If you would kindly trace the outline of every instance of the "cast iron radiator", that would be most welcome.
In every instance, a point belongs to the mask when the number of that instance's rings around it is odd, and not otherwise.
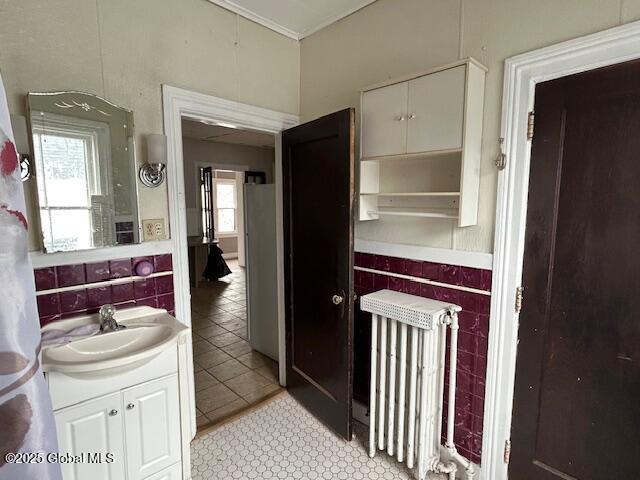
[[[383,450],[416,471],[419,480],[424,480],[428,471],[448,474],[454,480],[458,462],[465,467],[467,480],[474,476],[473,464],[458,453],[454,444],[454,426],[458,327],[457,313],[462,309],[457,305],[389,290],[383,290],[361,297],[361,309],[372,314],[370,409],[369,414],[369,456],[374,457],[376,449]],[[451,329],[447,438],[445,448],[450,461],[442,462],[440,443],[442,426],[447,328]]]

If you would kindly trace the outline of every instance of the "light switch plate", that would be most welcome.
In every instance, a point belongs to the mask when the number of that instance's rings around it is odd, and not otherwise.
[[[144,241],[160,240],[165,239],[165,228],[164,219],[149,219],[147,220],[143,220],[143,237]]]

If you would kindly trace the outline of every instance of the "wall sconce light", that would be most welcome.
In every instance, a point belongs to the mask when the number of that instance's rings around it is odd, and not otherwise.
[[[18,151],[19,157],[19,162],[21,173],[21,178],[23,182],[28,180],[32,175],[32,160],[26,119],[24,116],[14,115],[10,115],[10,119],[14,136],[16,150]]]
[[[146,186],[152,188],[158,187],[164,182],[166,174],[167,148],[166,136],[162,134],[150,134],[146,136],[147,148],[147,162],[140,167],[139,173],[139,177],[142,183]]]

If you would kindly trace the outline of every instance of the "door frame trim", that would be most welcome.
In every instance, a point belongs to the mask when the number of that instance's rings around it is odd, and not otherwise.
[[[278,287],[279,375],[281,384],[286,384],[286,371],[285,364],[286,348],[284,322],[283,222],[282,197],[282,166],[281,131],[299,124],[299,116],[292,114],[280,112],[163,84],[162,89],[164,129],[167,139],[167,172],[169,219],[173,260],[175,308],[176,317],[187,326],[191,327],[190,292],[187,239],[187,229],[185,195],[184,166],[181,121],[183,117],[206,122],[220,122],[234,125],[241,128],[275,134],[275,171],[274,179],[276,186],[276,231],[277,239]],[[196,427],[195,392],[191,342],[187,342],[187,352],[189,403],[188,412],[182,409],[182,415],[188,415],[191,426],[191,438],[195,437]]]
[[[515,381],[519,315],[514,311],[515,289],[521,285],[522,278],[531,146],[526,134],[528,112],[533,109],[536,83],[640,58],[640,21],[637,21],[505,59],[501,130],[507,162],[506,168],[499,173],[498,180],[493,267],[493,279],[488,352],[487,382],[486,386],[482,451],[482,479],[503,480],[508,478],[508,466],[504,461],[505,442],[510,436]]]

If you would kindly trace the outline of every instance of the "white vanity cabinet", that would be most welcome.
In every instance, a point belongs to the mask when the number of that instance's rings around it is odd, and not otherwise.
[[[168,467],[180,461],[181,448],[180,439],[180,425],[178,386],[177,374],[172,376],[133,387],[123,391],[122,398],[124,409],[124,437],[127,448],[126,461],[129,480],[138,479],[146,479],[152,474]]]
[[[64,480],[143,480],[170,475],[169,467],[178,466],[181,459],[181,448],[178,377],[174,374],[95,399],[55,411],[60,454],[86,455],[81,463],[62,464]],[[88,456],[98,453],[103,456],[102,462],[92,463],[87,460]],[[112,462],[106,457],[107,453],[113,456]]]
[[[60,454],[78,455],[84,452],[104,455],[113,454],[113,463],[108,463],[107,458],[99,459],[95,463],[87,459],[77,463],[62,463],[61,467],[64,480],[125,480],[124,444],[122,440],[124,436],[124,425],[122,419],[121,396],[119,392],[96,399],[88,401],[76,406],[69,407],[56,412],[55,417]]]
[[[149,477],[145,480],[183,480],[183,473],[181,469],[180,465],[175,465],[168,468],[156,474]]]
[[[190,477],[182,469],[184,450],[188,450],[189,438],[183,438],[183,431],[187,431],[188,425],[182,425],[178,367],[178,348],[174,345],[143,365],[106,375],[86,376],[69,375],[58,372],[47,372],[47,379],[52,399],[61,455],[84,455],[82,462],[62,464],[63,480],[186,480]],[[87,460],[89,454],[103,454],[103,462],[92,463]],[[113,454],[113,461],[109,462],[106,454]]]
[[[452,219],[461,227],[477,224],[477,219],[485,77],[486,69],[473,59],[467,59],[429,71],[365,88],[361,94],[361,147],[359,220],[374,220],[387,215]]]

